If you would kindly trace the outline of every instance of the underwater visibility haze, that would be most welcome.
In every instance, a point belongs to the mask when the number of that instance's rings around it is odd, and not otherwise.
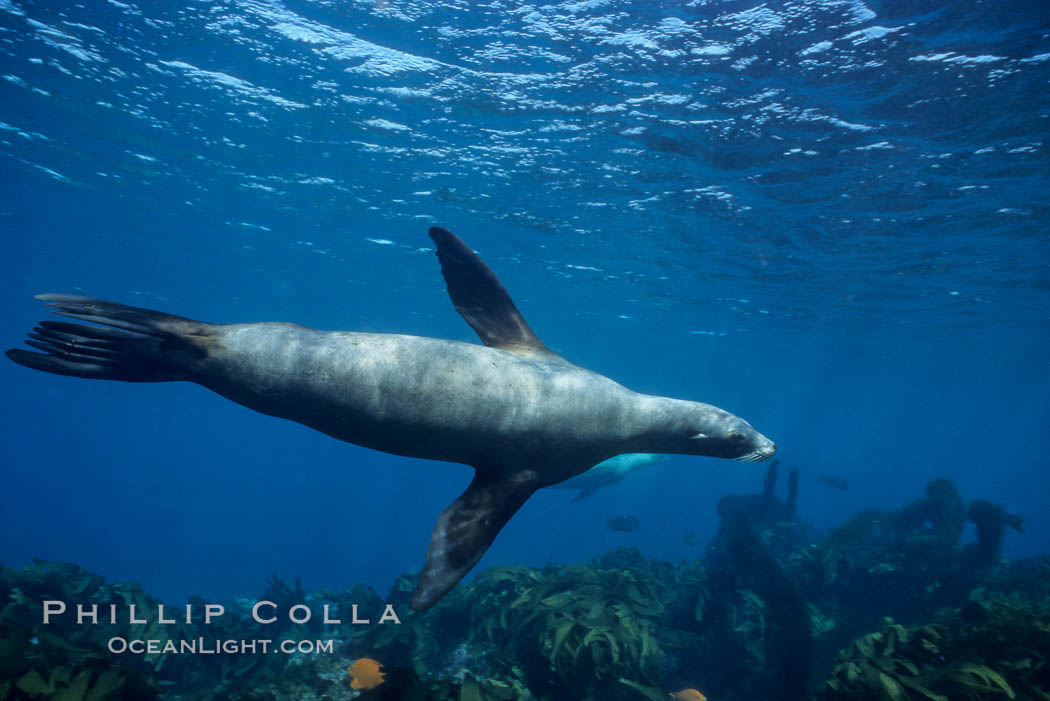
[[[881,626],[880,615],[911,625],[933,620],[933,604],[959,607],[992,583],[973,574],[1050,555],[1050,484],[1045,446],[1050,416],[1050,6],[1035,2],[863,2],[859,0],[626,2],[248,0],[178,3],[96,0],[79,3],[0,0],[0,328],[10,349],[43,317],[37,292],[87,295],[210,322],[286,321],[321,329],[405,334],[477,342],[449,300],[427,228],[446,226],[479,252],[547,348],[636,391],[707,402],[744,418],[777,443],[778,484],[763,464],[674,455],[586,490],[586,500],[557,488],[538,491],[505,527],[474,572],[500,567],[450,603],[550,611],[542,662],[523,656],[517,680],[537,698],[614,698],[606,679],[626,698],[698,689],[711,698],[793,698],[745,678],[750,668],[699,671],[689,654],[723,626],[768,645],[747,647],[755,669],[805,669],[783,686],[846,694],[867,649],[930,639]],[[470,483],[466,466],[381,454],[242,408],[188,383],[95,382],[28,371],[6,360],[0,364],[3,480],[0,565],[24,569],[36,559],[70,563],[173,603],[298,592],[373,587],[383,598],[402,575],[419,571],[437,515]],[[873,594],[855,625],[835,586],[865,590],[860,572],[907,571],[931,543],[960,556],[912,579],[931,586],[899,612]],[[563,623],[597,610],[557,588],[568,582],[572,591],[637,587],[630,620],[653,621],[687,610],[690,626],[587,624],[616,640],[587,658],[593,641]],[[453,634],[437,609],[411,645],[374,637],[355,656],[410,667],[422,679],[453,664],[419,641]],[[787,631],[805,616],[816,642],[806,663],[778,659],[771,649],[801,649]],[[509,616],[519,638],[548,619]],[[920,673],[897,686],[940,688]],[[473,673],[495,663],[473,649]],[[995,677],[959,671],[1001,692]],[[741,613],[774,621],[752,630]],[[575,669],[553,680],[529,671]],[[1006,620],[982,601],[982,620]],[[925,663],[913,656],[882,674]],[[477,698],[508,698],[485,686]],[[474,641],[495,633],[479,622]]]

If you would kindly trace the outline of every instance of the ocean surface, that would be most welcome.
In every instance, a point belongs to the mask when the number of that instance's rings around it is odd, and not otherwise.
[[[496,272],[541,340],[572,361],[641,391],[711,402],[744,417],[777,442],[782,467],[800,470],[799,516],[826,530],[865,508],[894,509],[918,497],[929,479],[950,478],[966,500],[988,499],[1025,516],[1025,533],[1008,533],[1004,552],[1011,558],[1050,553],[1050,433],[1050,5],[1042,2],[646,1],[546,3],[382,0],[173,2],[0,0],[0,333],[6,348],[18,347],[46,309],[31,296],[42,291],[86,294],[214,322],[295,321],[309,326],[477,340],[450,304],[426,228],[439,224],[459,234]],[[378,454],[242,408],[194,385],[94,382],[29,371],[0,360],[1,564],[19,568],[35,558],[73,562],[112,579],[134,580],[165,600],[259,595],[272,572],[312,589],[368,583],[384,594],[398,575],[420,569],[435,518],[470,481],[469,467]],[[718,525],[714,504],[724,495],[760,492],[765,465],[677,455],[575,505],[567,491],[543,490],[507,526],[480,565],[576,563],[625,544],[667,561],[699,558]],[[608,517],[634,515],[636,531],[610,531]],[[846,492],[817,481],[821,473],[848,481]]]

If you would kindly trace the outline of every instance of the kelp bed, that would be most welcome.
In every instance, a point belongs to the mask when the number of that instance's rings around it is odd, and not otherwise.
[[[415,578],[402,576],[385,598],[367,587],[312,593],[274,577],[258,599],[276,602],[278,622],[263,627],[248,616],[249,601],[226,602],[227,613],[206,626],[200,621],[205,601],[193,599],[194,623],[182,621],[182,607],[166,607],[176,624],[156,623],[158,602],[133,583],[111,583],[74,565],[40,562],[20,570],[0,568],[0,699],[73,701],[320,700],[501,701],[666,700],[668,692],[692,686],[717,700],[866,699],[954,701],[958,699],[1050,699],[1050,557],[1006,563],[998,555],[1005,527],[1020,528],[1020,521],[992,503],[976,501],[966,510],[950,482],[932,482],[923,498],[891,513],[865,512],[820,540],[793,516],[794,496],[783,502],[772,495],[775,472],[762,495],[726,498],[719,508],[723,523],[704,560],[675,564],[646,559],[632,549],[615,550],[586,564],[548,568],[500,567],[483,572],[422,615],[410,612],[407,602]],[[331,654],[110,654],[105,645],[112,638],[169,640],[335,640]],[[70,613],[42,626],[42,601],[98,604],[101,612],[116,604],[124,623],[78,624]],[[350,689],[346,667],[363,655],[383,662],[386,680],[365,691]],[[294,604],[306,604],[316,613],[308,624],[291,624],[286,613]],[[965,517],[978,521],[978,543],[958,545]],[[385,603],[394,604],[402,624],[374,624]],[[370,613],[373,625],[351,625],[350,604]],[[324,626],[318,614],[326,602],[344,623]],[[150,624],[127,624],[128,605]]]
[[[1050,618],[1046,609],[1004,600],[972,602],[962,609],[940,612],[933,623],[908,628],[890,624],[880,631],[858,638],[840,655],[822,698],[835,699],[868,699],[875,690],[879,698],[941,701],[999,699],[1050,699],[1050,670],[1047,666],[1047,657],[1050,652]]]

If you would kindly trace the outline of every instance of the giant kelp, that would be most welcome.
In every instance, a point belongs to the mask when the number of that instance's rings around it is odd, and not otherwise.
[[[19,571],[0,567],[0,591],[4,604],[0,614],[0,699],[33,699],[115,701],[125,699],[133,701],[157,698],[159,692],[152,678],[143,667],[163,664],[163,657],[155,655],[140,661],[115,663],[106,652],[105,642],[114,635],[130,635],[128,624],[102,631],[97,626],[72,624],[68,618],[57,618],[45,627],[42,622],[43,600],[64,601],[88,600],[99,605],[135,603],[144,611],[156,603],[134,585],[106,586],[103,578],[71,564],[38,562]],[[153,630],[154,635],[164,635],[163,631]]]
[[[63,701],[146,701],[159,696],[162,690],[176,688],[183,697],[205,701],[268,698],[257,689],[293,689],[309,678],[315,687],[319,669],[316,660],[297,658],[288,655],[219,653],[210,655],[180,654],[162,650],[165,642],[187,640],[236,640],[266,637],[247,616],[234,610],[206,625],[199,621],[188,623],[175,610],[166,612],[174,623],[159,623],[159,600],[144,593],[140,585],[126,582],[107,583],[104,578],[71,564],[39,561],[21,570],[0,568],[0,595],[5,603],[0,611],[0,698]],[[98,623],[77,623],[73,611],[52,618],[45,626],[42,621],[43,602],[48,600],[99,606]],[[111,654],[107,649],[108,642],[115,638],[158,641],[158,651],[141,654]],[[196,596],[189,603],[199,616],[206,603]],[[112,604],[119,612],[115,623],[109,622],[107,612]],[[287,630],[283,639],[295,639],[307,631]],[[131,623],[129,611],[134,605],[136,617],[147,623]]]
[[[657,633],[669,597],[661,566],[646,560],[632,550],[622,548],[585,565],[536,569],[519,566],[496,567],[481,573],[468,585],[457,590],[425,614],[408,613],[397,628],[370,630],[362,643],[397,664],[411,666],[420,677],[441,673],[543,689],[548,699],[633,698],[633,693],[620,679],[645,686],[659,683],[661,648]],[[388,598],[396,598],[403,587],[397,583]]]
[[[976,698],[975,693],[1045,699],[1045,616],[1034,602],[1050,600],[1050,558],[1003,564],[1000,553],[1004,533],[1023,524],[1001,506],[978,500],[965,512],[955,487],[942,479],[928,485],[922,498],[894,512],[863,512],[822,540],[796,516],[797,471],[793,471],[786,499],[777,498],[775,466],[759,495],[727,496],[720,503],[721,526],[704,559],[674,564],[648,559],[632,548],[613,550],[585,564],[536,568],[513,566],[488,569],[422,614],[409,611],[406,603],[415,575],[399,577],[385,599],[368,587],[311,593],[299,582],[272,577],[259,598],[275,602],[278,621],[265,627],[249,619],[251,599],[229,601],[227,613],[204,628],[199,621],[157,624],[157,601],[133,583],[110,583],[73,565],[39,563],[23,570],[0,569],[0,690],[13,699],[85,700],[170,698],[182,701],[274,701],[287,698],[410,699],[417,701],[628,701],[665,699],[669,689],[695,687],[722,701],[804,698],[813,677],[825,679],[835,651],[845,646],[822,698],[923,698]],[[320,635],[338,641],[334,655],[175,655],[164,652],[133,656],[110,655],[103,645],[109,637],[168,639],[311,639]],[[134,607],[149,623],[131,628],[125,615],[116,626],[75,625],[68,616],[41,627],[40,604],[44,599]],[[383,662],[386,681],[362,693],[349,687],[346,670],[350,660],[367,655]],[[326,603],[344,621],[339,625],[289,624],[287,614],[299,603],[318,613]],[[385,603],[396,605],[401,625],[353,625],[354,604],[374,619]],[[961,517],[977,522],[977,542],[960,546]],[[929,622],[927,613],[939,608],[949,612]],[[189,603],[199,615],[205,602],[193,597]],[[941,655],[959,665],[935,664]]]
[[[889,623],[881,630],[856,639],[839,657],[820,699],[875,699],[941,701],[985,701],[991,699],[1050,699],[1050,611],[1040,606],[1002,599],[970,602],[961,608],[942,611],[932,623],[908,627]]]
[[[640,567],[606,568],[578,565],[541,572],[519,568],[500,568],[486,572],[472,587],[479,604],[472,607],[473,639],[494,645],[502,657],[522,667],[531,689],[555,686],[573,698],[613,698],[620,678],[655,684],[659,678],[660,645],[656,634],[657,622],[664,612],[661,586],[653,575]]]

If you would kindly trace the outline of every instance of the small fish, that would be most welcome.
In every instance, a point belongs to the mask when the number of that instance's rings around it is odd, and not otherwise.
[[[817,476],[818,481],[832,488],[844,491],[850,490],[850,485],[848,481],[841,477],[827,474],[821,474]]]
[[[637,518],[632,515],[627,514],[608,518],[607,523],[607,529],[617,532],[627,532],[636,530],[640,524]]]
[[[350,687],[354,689],[372,689],[383,683],[385,674],[379,670],[383,665],[372,659],[366,657],[359,659],[350,665],[348,672],[351,678]]]
[[[695,532],[689,532],[684,535],[683,541],[688,547],[693,547],[697,546],[699,541],[697,536]]]
[[[696,690],[691,688],[687,688],[677,692],[670,693],[668,694],[672,701],[707,701],[706,696]]]

